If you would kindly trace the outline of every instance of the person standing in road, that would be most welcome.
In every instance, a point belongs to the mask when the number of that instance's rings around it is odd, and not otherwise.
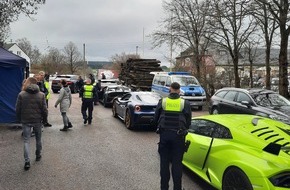
[[[62,87],[60,90],[60,92],[57,100],[55,103],[55,107],[56,109],[59,103],[60,105],[60,110],[63,120],[64,127],[61,129],[59,130],[62,131],[67,131],[68,129],[73,127],[67,115],[67,110],[68,112],[70,105],[71,107],[72,100],[71,91],[68,85],[66,80],[64,79],[61,80]]]
[[[16,103],[16,116],[18,121],[22,124],[24,143],[24,156],[25,162],[24,169],[29,171],[30,167],[30,145],[31,129],[33,129],[35,133],[36,143],[36,161],[40,161],[41,157],[42,145],[41,139],[42,135],[42,123],[43,119],[47,117],[47,112],[48,114],[47,108],[46,101],[44,93],[40,92],[36,79],[32,77],[28,77],[23,85],[23,89],[18,95]]]
[[[45,74],[44,78],[44,82],[45,88],[47,89],[46,102],[48,108],[48,101],[50,97],[50,90],[49,79],[49,75],[47,74]]]
[[[78,89],[81,89],[84,84],[84,81],[81,75],[80,77],[79,75],[77,83]]]
[[[161,190],[168,190],[169,186],[170,174],[170,161],[172,164],[171,169],[174,187],[172,188],[175,190],[182,190],[182,162],[183,156],[185,149],[185,137],[188,129],[191,123],[191,116],[192,116],[190,104],[187,100],[180,98],[180,87],[179,83],[173,82],[170,87],[170,92],[169,96],[160,100],[157,105],[153,121],[152,120],[154,126],[157,126],[157,130],[156,132],[160,135],[160,139],[158,147],[158,151],[160,155],[160,164],[161,186]]]
[[[48,92],[47,88],[45,87],[45,83],[44,79],[45,73],[44,71],[39,71],[38,76],[37,74],[38,82],[39,83],[37,83],[39,87],[40,91],[44,93],[46,98],[47,98]],[[49,123],[48,122],[48,117],[46,118],[44,118],[43,123],[44,127],[50,127],[53,126]]]
[[[84,124],[91,124],[93,116],[92,118],[92,116],[94,104],[95,97],[97,96],[97,92],[95,87],[92,85],[91,80],[92,79],[86,79],[85,84],[80,90],[79,95],[80,98],[82,98],[82,102],[81,111],[84,121]],[[87,113],[88,110],[88,115]]]

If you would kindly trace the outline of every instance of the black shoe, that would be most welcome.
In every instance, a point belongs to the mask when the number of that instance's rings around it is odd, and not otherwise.
[[[40,155],[36,156],[36,161],[40,161],[42,157],[43,156]]]
[[[69,123],[68,121],[68,128],[72,128],[73,126],[70,121]]]
[[[24,169],[25,171],[26,169],[26,171],[30,169],[30,162],[25,162]]]
[[[89,126],[92,122],[90,119],[88,122]]]
[[[44,123],[44,125],[43,123],[44,127],[51,127],[52,125],[48,123]]]
[[[65,127],[59,130],[62,131],[67,131],[68,129],[68,127],[67,126],[63,126]]]
[[[84,124],[86,124],[88,120],[86,119],[84,119]]]

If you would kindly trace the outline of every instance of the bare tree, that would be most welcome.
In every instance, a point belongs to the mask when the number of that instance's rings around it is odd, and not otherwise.
[[[240,87],[240,80],[238,68],[239,64],[239,56],[240,50],[245,42],[248,38],[256,29],[256,25],[255,21],[251,15],[251,11],[249,8],[252,0],[212,0],[210,8],[211,18],[208,23],[210,24],[213,29],[213,33],[212,42],[218,44],[218,46],[225,50],[229,52],[233,63],[235,82],[235,87]]]
[[[140,59],[140,55],[138,54],[127,54],[124,52],[120,53],[122,54],[116,54],[110,58],[113,63],[112,69],[117,70],[120,72],[121,70],[121,64],[126,62],[127,60],[131,58],[134,59]]]
[[[274,19],[271,13],[264,2],[262,4],[260,0],[256,0],[254,4],[252,5],[256,7],[254,12],[253,13],[259,27],[263,33],[263,36],[265,41],[266,51],[265,49],[266,58],[265,56],[266,68],[266,81],[265,79],[266,85],[266,89],[270,89],[270,77],[271,73],[270,62],[270,54],[273,40],[275,32],[278,27],[277,20]]]
[[[64,48],[64,54],[66,58],[66,62],[68,66],[70,73],[73,74],[77,72],[79,68],[80,69],[83,66],[82,61],[81,54],[78,49],[76,45],[72,42],[69,42]]]
[[[20,38],[22,39],[17,39],[16,42],[17,44],[24,52],[30,59],[32,61],[30,61],[32,65],[35,64],[41,63],[40,62],[40,60],[41,54],[39,50],[36,46],[32,47],[32,45],[30,41],[26,38]]]
[[[15,21],[18,20],[19,14],[23,14],[29,17],[33,15],[37,14],[37,11],[40,5],[45,3],[45,0],[24,0],[26,1],[20,0],[3,0],[1,1],[0,2],[0,29],[1,33],[0,38],[0,42],[2,42],[3,43],[7,35],[9,35],[10,23]]]
[[[290,5],[289,0],[257,0],[260,2],[264,4],[271,13],[273,17],[278,24],[279,25],[280,39],[280,43],[279,64],[279,92],[282,96],[287,97],[289,97],[288,86],[288,61],[287,56],[288,46],[288,42],[290,31]]]
[[[245,52],[245,54],[248,56],[248,60],[250,65],[250,69],[249,74],[250,84],[248,84],[252,89],[253,87],[253,63],[256,61],[255,58],[257,54],[257,51],[259,43],[259,38],[258,36],[254,36],[257,38],[255,38],[253,36],[249,37],[244,44]]]
[[[160,46],[163,44],[168,44],[174,49],[177,47],[185,48],[190,51],[192,56],[192,61],[195,67],[196,71],[196,77],[201,81],[201,65],[203,57],[209,44],[210,33],[208,29],[208,25],[206,24],[208,12],[208,0],[203,1],[195,0],[173,0],[168,2],[164,2],[163,8],[166,13],[166,18],[163,20],[159,30],[155,31],[152,35],[154,43],[154,47]]]
[[[45,72],[50,74],[55,73],[63,73],[67,72],[67,70],[65,62],[65,58],[61,51],[56,48],[53,48],[53,47],[49,49],[48,54],[42,56],[41,62],[43,70],[47,71]]]

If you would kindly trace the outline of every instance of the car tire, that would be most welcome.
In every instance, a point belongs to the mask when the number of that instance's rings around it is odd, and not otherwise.
[[[197,110],[200,111],[202,110],[202,106],[198,106]]]
[[[212,110],[212,114],[214,115],[219,114],[219,112],[217,108],[215,106]]]
[[[58,93],[58,90],[53,90],[52,89],[53,93]]]
[[[116,110],[116,103],[114,101],[113,104],[112,109],[113,117],[117,118],[118,116]]]
[[[227,169],[226,172],[224,174],[222,181],[222,189],[225,190],[241,189],[246,190],[253,190],[252,184],[247,176],[243,171],[238,168],[234,167]]]
[[[125,125],[127,129],[133,129],[132,122],[132,118],[129,110],[126,111],[125,120],[124,118]]]

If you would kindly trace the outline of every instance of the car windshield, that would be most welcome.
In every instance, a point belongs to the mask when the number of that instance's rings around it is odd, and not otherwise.
[[[253,98],[258,105],[265,107],[277,107],[286,106],[290,106],[290,101],[285,98],[282,96],[278,94],[272,93],[267,93],[265,94],[260,94]]]
[[[173,82],[176,82],[180,84],[180,86],[192,86],[190,85],[194,86],[198,85],[198,86],[200,85],[198,81],[195,77],[191,76],[174,76],[173,78]]]
[[[145,93],[147,94],[140,94],[136,95],[136,98],[143,103],[145,104],[149,103],[147,104],[157,104],[158,102],[161,98],[162,97],[158,94],[152,93],[153,94],[149,93]]]

